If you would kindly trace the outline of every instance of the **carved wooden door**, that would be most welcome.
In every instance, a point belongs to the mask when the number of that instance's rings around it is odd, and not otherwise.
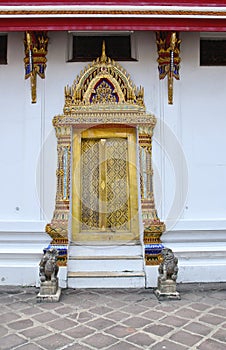
[[[97,231],[97,230],[114,232],[119,231],[130,231],[129,214],[129,197],[128,174],[128,146],[126,138],[102,138],[100,139],[82,139],[81,147],[82,151],[81,178],[81,219],[82,231]]]
[[[95,130],[95,132],[83,132],[77,145],[80,149],[76,163],[77,164],[76,177],[80,178],[80,185],[76,186],[77,190],[77,194],[74,199],[76,207],[73,213],[74,219],[78,218],[79,224],[73,226],[74,236],[81,241],[85,237],[90,240],[102,239],[103,240],[110,240],[133,239],[134,235],[132,228],[136,215],[134,215],[137,208],[137,187],[135,191],[131,183],[131,177],[136,177],[136,165],[131,163],[131,143],[129,139],[133,134],[120,131],[115,133],[111,130]],[[131,211],[131,205],[134,207]]]

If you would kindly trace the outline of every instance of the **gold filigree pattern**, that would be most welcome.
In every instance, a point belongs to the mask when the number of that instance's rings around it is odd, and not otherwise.
[[[107,150],[107,162],[106,166],[107,174],[107,184],[106,188],[107,194],[107,201],[108,205],[107,212],[107,227],[112,230],[129,231],[129,225],[128,190],[128,171],[127,148],[127,141],[124,139],[109,139],[106,145]]]
[[[150,222],[144,221],[145,226],[144,233],[144,243],[147,244],[157,244],[161,243],[161,236],[162,234],[165,230],[165,224],[159,221],[161,220],[157,219],[154,219]]]
[[[87,139],[83,139],[81,144],[82,158],[82,173],[81,177],[82,181],[82,199],[81,203],[82,213],[81,211],[82,230],[95,230],[99,229],[100,224],[99,219],[99,200],[98,202],[99,194],[99,145],[98,140]]]
[[[128,187],[127,144],[127,139],[111,138],[109,139],[82,139],[82,172],[81,176],[82,180],[82,196],[81,205],[82,211],[81,216],[82,224],[82,230],[96,231],[101,229],[106,231],[109,230],[113,232],[114,230],[123,231],[129,231]]]
[[[115,94],[113,86],[111,85],[109,81],[105,80],[103,80],[99,82],[99,83],[95,88],[94,92],[92,94],[90,99],[90,103],[114,103],[118,101],[118,97],[117,94]]]
[[[67,125],[73,126],[80,125],[110,124],[117,124],[121,125],[123,123],[131,125],[145,125],[149,126],[153,129],[156,123],[156,119],[154,115],[148,114],[143,110],[131,108],[131,106],[126,106],[122,104],[120,108],[113,105],[113,104],[109,106],[108,104],[102,106],[101,104],[93,104],[91,107],[82,106],[82,113],[80,108],[73,109],[69,115],[59,115],[54,117],[53,125],[58,127],[56,132],[62,129]]]

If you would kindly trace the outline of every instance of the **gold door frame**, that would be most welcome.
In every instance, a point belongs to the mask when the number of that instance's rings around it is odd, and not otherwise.
[[[79,202],[74,201],[74,192],[80,182],[80,177],[76,178],[71,172],[71,158],[79,164],[81,144],[80,145],[82,128],[84,130],[95,126],[102,130],[104,125],[106,129],[113,130],[112,125],[119,132],[124,132],[122,126],[130,126],[124,129],[127,133],[130,128],[134,128],[129,137],[134,140],[134,146],[129,151],[130,163],[134,164],[136,170],[136,158],[140,152],[140,162],[139,185],[137,181],[138,177],[134,169],[134,177],[130,178],[129,186],[133,194],[132,198],[133,202],[130,207],[132,212],[131,230],[130,235],[123,237],[119,234],[103,234],[101,238],[106,240],[117,239],[139,239],[138,201],[137,196],[138,188],[140,188],[140,222],[143,221],[143,236],[144,244],[161,244],[160,236],[165,229],[164,223],[159,220],[155,206],[152,182],[152,137],[156,119],[154,115],[146,112],[144,101],[144,89],[134,85],[128,72],[118,63],[106,56],[104,43],[103,45],[102,55],[85,67],[75,79],[71,86],[66,86],[64,91],[65,99],[63,114],[57,115],[52,119],[57,139],[57,147],[56,196],[54,213],[51,222],[46,225],[46,232],[52,237],[52,244],[57,245],[68,244],[69,240],[76,238],[75,232],[79,232]],[[146,264],[159,264],[162,254],[150,254],[145,254]],[[137,140],[134,134],[137,130]],[[136,147],[136,141],[140,145]],[[89,235],[85,239],[90,240]]]
[[[84,131],[77,129],[73,129],[73,144],[72,183],[72,240],[77,242],[78,241],[118,241],[139,240],[138,199],[138,194],[137,159],[136,129],[131,127],[122,127],[117,127],[106,128],[102,127],[88,129]],[[129,196],[129,212],[130,230],[127,232],[117,230],[114,232],[104,230],[88,231],[86,232],[82,231],[81,222],[81,163],[82,161],[81,146],[82,139],[111,139],[123,138],[127,140],[128,150],[128,174]]]

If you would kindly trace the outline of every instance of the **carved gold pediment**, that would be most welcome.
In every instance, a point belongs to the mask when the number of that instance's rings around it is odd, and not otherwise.
[[[86,67],[77,77],[71,86],[65,86],[65,103],[62,115],[55,116],[53,120],[53,125],[61,127],[67,125],[74,126],[72,125],[118,124],[143,125],[150,125],[152,129],[157,121],[153,114],[147,114],[144,102],[144,89],[141,87],[137,88],[131,80],[130,76],[122,66],[118,63],[106,56],[105,51],[105,45],[103,42],[102,55]]]
[[[65,98],[64,113],[68,114],[80,109],[83,106],[91,107],[94,110],[101,105],[115,106],[118,108],[122,108],[122,106],[132,106],[139,109],[144,107],[144,89],[135,87],[131,80],[130,76],[120,64],[106,56],[105,51],[105,44],[103,43],[102,53],[101,57],[95,60],[85,68],[75,80],[71,87],[67,86],[65,88]]]

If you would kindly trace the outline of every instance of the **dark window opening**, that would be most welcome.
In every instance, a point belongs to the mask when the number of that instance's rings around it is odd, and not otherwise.
[[[73,40],[72,45],[73,45],[71,58],[68,60],[72,62],[75,61],[91,61],[101,56],[102,50],[102,44],[105,40],[105,45],[106,49],[105,49],[107,57],[111,58],[118,61],[131,61],[136,59],[132,57],[131,46],[131,35],[123,35],[99,36],[101,35],[95,36],[93,35],[89,36],[85,36],[73,35]]]
[[[0,64],[7,64],[7,35],[0,35]]]
[[[200,40],[200,65],[203,66],[226,66],[226,40],[210,40],[204,39],[206,40]]]

